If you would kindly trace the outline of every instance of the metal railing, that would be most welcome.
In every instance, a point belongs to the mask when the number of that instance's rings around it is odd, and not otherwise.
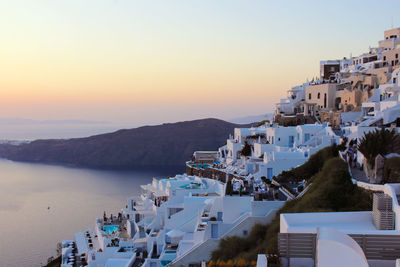
[[[349,234],[349,236],[355,240],[363,251],[368,260],[396,260],[400,254],[400,235],[373,235]],[[278,233],[278,248],[281,257],[288,258],[311,258],[315,260],[317,240],[316,234],[308,233]]]

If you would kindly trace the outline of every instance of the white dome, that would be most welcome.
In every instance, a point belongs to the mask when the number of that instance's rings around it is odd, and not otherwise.
[[[361,267],[369,267],[368,262],[361,248],[356,241],[346,234],[340,231],[330,228],[318,228],[317,253],[317,266],[330,267],[344,266]]]

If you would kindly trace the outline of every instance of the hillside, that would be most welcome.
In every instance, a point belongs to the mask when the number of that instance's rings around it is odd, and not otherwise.
[[[239,125],[216,119],[211,118],[198,120],[164,124],[155,126],[145,126],[133,129],[121,130],[112,133],[97,135],[85,138],[38,140],[18,146],[7,144],[0,145],[0,157],[16,161],[72,165],[81,167],[113,169],[132,169],[136,167],[151,167],[183,166],[184,162],[191,158],[192,153],[197,150],[214,150],[223,145],[235,127],[249,127],[249,125]]]
[[[321,212],[351,211],[370,210],[372,202],[370,193],[359,188],[351,182],[346,163],[337,157],[337,146],[331,146],[320,151],[315,154],[304,164],[283,175],[304,175],[303,177],[312,182],[311,186],[307,193],[299,199],[291,200],[286,202],[269,225],[256,225],[252,230],[248,238],[231,237],[221,240],[219,247],[212,255],[213,262],[220,260],[225,261],[230,259],[251,261],[257,259],[257,254],[261,253],[274,254],[278,253],[277,248],[277,235],[279,231],[280,220],[279,213]]]

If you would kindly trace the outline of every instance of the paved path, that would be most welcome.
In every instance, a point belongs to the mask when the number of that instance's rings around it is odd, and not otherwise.
[[[359,181],[365,182],[369,182],[367,177],[364,171],[359,169],[361,168],[359,167],[354,168],[350,167],[351,175],[353,178]]]
[[[367,177],[364,171],[365,170],[360,170],[360,167],[358,163],[355,165],[358,167],[353,167],[349,166],[348,162],[345,163],[347,164],[350,172],[351,177],[356,180],[359,181],[365,182],[369,182]],[[345,157],[340,151],[340,157],[346,162]]]
[[[138,267],[142,266],[142,263],[140,259],[136,259],[136,260],[132,266],[133,267]]]

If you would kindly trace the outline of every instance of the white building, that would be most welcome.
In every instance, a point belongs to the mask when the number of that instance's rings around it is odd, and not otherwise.
[[[289,170],[298,166],[306,162],[311,155],[323,148],[331,145],[340,143],[340,139],[327,124],[309,124],[285,127],[281,126],[268,124],[256,128],[242,129],[235,129],[235,139],[227,139],[227,145],[220,148],[220,153],[221,157],[219,161],[225,165],[224,169],[230,173],[236,173],[257,180],[264,176],[270,179],[274,176],[278,175],[283,171]],[[246,142],[251,146],[252,152],[250,156],[241,156],[241,152]]]
[[[389,120],[393,112],[384,111],[391,108],[400,105],[400,69],[397,69],[392,72],[390,81],[388,83],[380,85],[379,88],[374,90],[374,95],[366,102],[362,104],[362,112],[365,119],[369,120],[367,123],[373,119],[379,119],[383,118],[387,121],[382,123],[388,124],[387,120]]]
[[[246,237],[255,223],[267,223],[273,219],[276,211],[283,205],[285,201],[255,201],[253,196],[225,196],[225,184],[212,179],[183,175],[178,175],[172,178],[158,180],[154,179],[152,183],[142,186],[143,194],[138,197],[128,198],[126,206],[118,216],[99,218],[96,222],[94,230],[76,233],[73,240],[63,241],[62,267],[73,266],[118,266],[131,267],[139,261],[144,261],[143,266],[155,267],[166,266],[187,266],[191,263],[199,264],[202,260],[209,261],[213,250],[217,248],[221,238],[233,235]]]
[[[266,132],[264,127],[253,127],[249,128],[234,128],[234,136],[230,136],[227,140],[226,146],[224,146],[219,149],[219,153],[222,160],[228,164],[233,164],[241,158],[240,152],[244,146],[245,142],[253,143],[255,139],[249,139],[249,137],[256,136],[265,136]]]
[[[326,212],[304,213],[280,214],[279,248],[283,265],[295,267],[308,266],[374,266],[378,267],[395,266],[397,260],[400,256],[400,208],[397,197],[400,193],[400,184],[375,185],[358,182],[358,186],[377,192],[374,196],[373,211],[351,212]]]
[[[304,112],[305,89],[309,84],[308,82],[291,88],[287,93],[287,97],[280,100],[280,102],[276,104],[275,114],[293,115]]]
[[[357,119],[353,120],[352,125],[342,127],[342,131],[349,140],[357,139],[359,141],[363,138],[366,133],[373,131],[382,127],[388,128],[393,127],[399,132],[400,128],[399,127],[398,118],[400,118],[400,69],[395,69],[391,75],[391,79],[388,83],[380,85],[379,88],[375,89],[373,94],[367,102],[362,103],[361,122]],[[362,164],[363,158],[362,154],[358,152],[357,160]]]

